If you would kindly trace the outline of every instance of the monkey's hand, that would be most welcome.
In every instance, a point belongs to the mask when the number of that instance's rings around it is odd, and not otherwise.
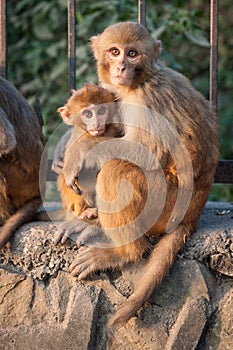
[[[63,244],[67,241],[68,238],[77,244],[78,248],[83,245],[90,246],[95,246],[98,244],[102,244],[107,245],[107,240],[105,237],[103,229],[99,227],[92,225],[80,220],[76,220],[71,222],[66,222],[61,224],[60,228],[54,237],[54,242],[56,246],[59,242]]]
[[[64,164],[63,159],[54,159],[52,165],[51,170],[58,174],[60,174],[62,172],[63,166]]]
[[[65,162],[63,170],[63,177],[64,175],[66,185],[79,195],[83,194],[82,193],[79,187],[78,182],[78,176],[80,168],[80,166],[79,162],[74,160],[73,157],[71,157]]]
[[[72,189],[76,194],[81,195],[82,195],[82,192],[78,185],[78,182],[77,177],[68,176],[70,177],[66,178],[66,185]]]
[[[78,217],[80,219],[93,219],[98,217],[98,212],[97,208],[88,208],[84,210]]]

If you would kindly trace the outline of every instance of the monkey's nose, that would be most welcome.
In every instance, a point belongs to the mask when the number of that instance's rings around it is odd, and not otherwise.
[[[126,70],[126,66],[127,65],[123,64],[117,67],[117,68],[120,73],[121,73]]]

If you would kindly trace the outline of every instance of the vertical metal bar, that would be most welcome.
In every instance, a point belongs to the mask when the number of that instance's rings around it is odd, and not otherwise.
[[[76,0],[68,0],[68,58],[69,64],[68,62],[69,68],[69,91],[76,88],[76,27],[75,29],[76,21],[75,14],[76,4]]]
[[[216,108],[217,111],[218,101],[218,0],[210,0],[210,100]]]
[[[6,79],[7,77],[7,36],[6,21],[7,17],[6,10],[6,0],[0,0],[0,75],[4,78]]]
[[[139,23],[145,26],[146,28],[146,0],[138,0],[138,23]]]

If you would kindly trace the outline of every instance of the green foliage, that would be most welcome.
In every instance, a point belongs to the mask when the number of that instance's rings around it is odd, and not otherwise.
[[[233,187],[232,185],[218,184],[214,184],[210,195],[209,198],[210,201],[227,201],[232,202],[233,196]]]
[[[67,67],[67,58],[66,49],[67,45],[66,30],[67,23],[66,12],[67,11],[65,1],[53,1],[49,2],[45,1],[25,0],[20,1],[12,1],[8,6],[8,31],[9,35],[8,39],[9,45],[8,53],[9,61],[9,77],[20,90],[25,97],[32,103],[37,92],[39,94],[45,119],[45,133],[54,128],[57,123],[57,119],[56,110],[59,104],[63,103],[66,97],[65,88],[68,84]]]
[[[67,30],[67,0],[38,1],[34,0],[12,0],[7,3],[8,15],[8,56],[9,78],[32,104],[37,93],[39,93],[45,123],[44,130],[47,138],[60,122],[56,109],[65,102],[69,95],[68,88]],[[199,90],[208,98],[209,58],[209,2],[198,0],[185,1],[181,0],[168,1],[162,0],[147,0],[147,27],[153,37],[159,38],[163,44],[161,59],[172,68],[180,71],[191,79],[195,87]],[[97,82],[94,60],[89,45],[89,38],[100,32],[109,25],[119,21],[130,20],[137,21],[137,3],[133,0],[101,0],[97,1],[87,0],[76,0],[76,13],[77,23],[76,27],[77,57],[77,87],[88,81]],[[233,14],[231,0],[221,0],[220,5],[219,71],[219,120],[221,136],[221,155],[225,158],[233,158],[233,126],[232,122],[233,108],[232,94],[233,82],[233,38],[227,34],[231,31]],[[227,200],[233,199],[231,188],[224,195]],[[218,193],[216,198],[222,197]]]

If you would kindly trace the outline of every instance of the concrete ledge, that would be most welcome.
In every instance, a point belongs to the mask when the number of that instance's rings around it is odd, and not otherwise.
[[[52,242],[53,235],[56,230],[56,223],[40,223],[28,223],[20,228],[12,240],[10,248],[4,248],[0,253],[0,348],[6,350],[10,349],[25,350],[54,349],[84,350],[89,349],[98,350],[106,348],[105,326],[108,318],[120,304],[132,292],[135,275],[140,268],[140,264],[127,267],[122,273],[101,273],[84,282],[79,282],[68,274],[69,264],[77,253],[77,247],[69,243],[55,247]],[[149,301],[125,326],[116,331],[114,349],[149,349],[155,350],[224,349],[232,349],[233,339],[232,323],[233,314],[233,205],[224,203],[208,203],[201,217],[198,230],[189,240],[162,284],[153,294]]]

